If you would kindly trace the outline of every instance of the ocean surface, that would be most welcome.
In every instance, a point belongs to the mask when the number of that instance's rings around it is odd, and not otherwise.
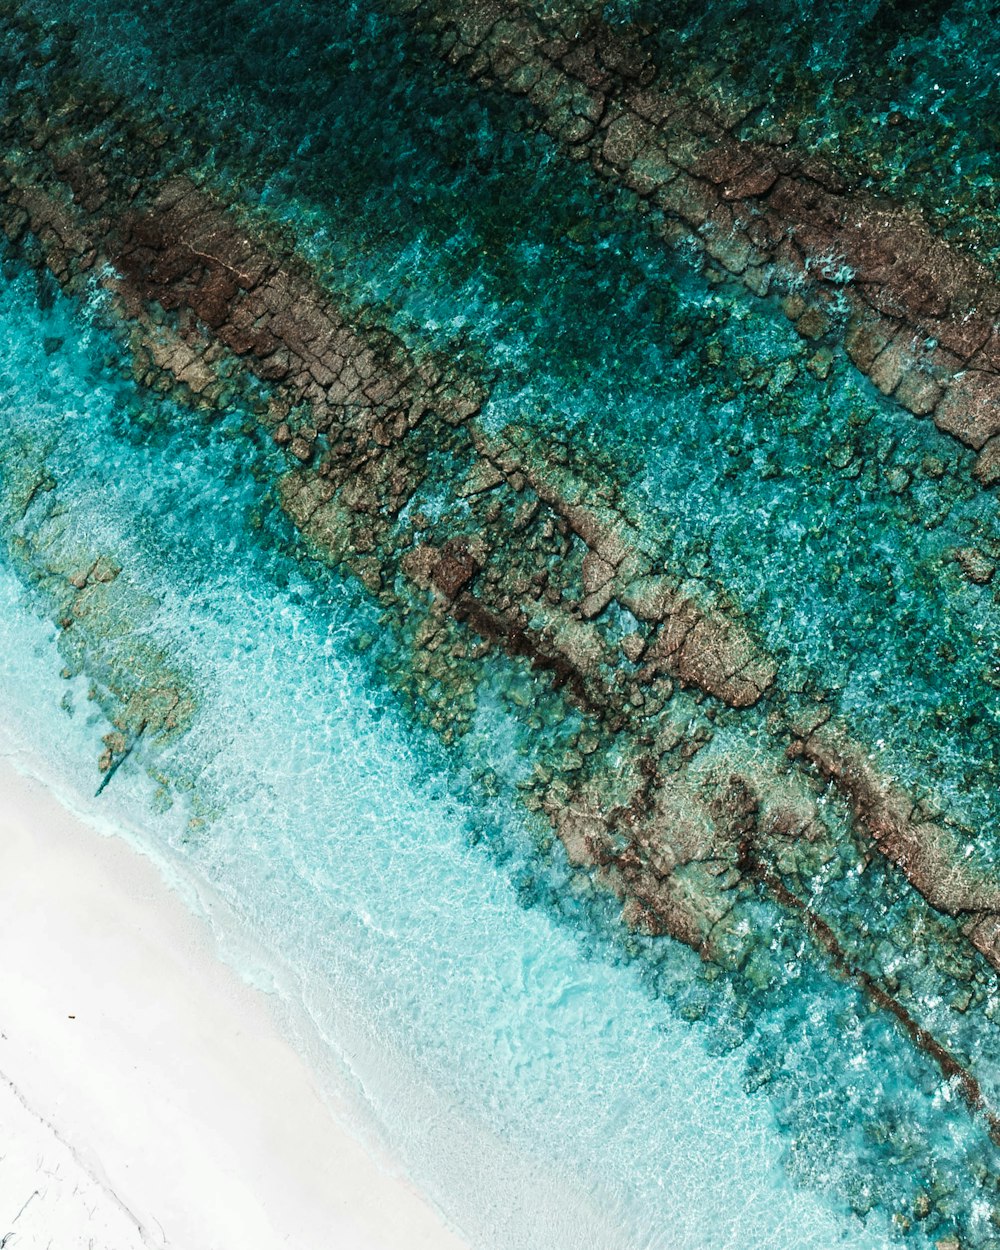
[[[39,771],[74,810],[145,849],[216,927],[221,949],[247,977],[282,996],[289,1028],[329,1085],[352,1106],[356,1131],[386,1147],[443,1212],[481,1250],[790,1250],[907,1245],[996,1246],[999,1215],[990,1132],[902,1027],[813,950],[802,927],[761,941],[759,970],[716,968],[683,943],[630,930],[617,899],[569,858],[541,815],[519,798],[545,750],[580,732],[580,717],[536,693],[538,675],[497,653],[483,658],[473,711],[462,736],[441,735],[421,707],[399,625],[350,570],[323,560],[279,505],[288,458],[263,421],[266,387],[235,384],[211,413],[140,377],[99,271],[82,297],[65,294],[30,249],[5,241],[0,249],[0,715],[25,767]],[[630,515],[682,571],[751,619],[794,690],[825,691],[837,717],[896,781],[949,813],[970,863],[989,873],[996,866],[1000,629],[990,581],[963,579],[954,549],[999,541],[995,495],[971,483],[974,452],[887,399],[837,350],[820,363],[776,304],[713,276],[686,247],[667,248],[647,230],[627,194],[598,189],[586,169],[561,161],[520,100],[503,100],[447,70],[389,4],[136,3],[35,0],[15,10],[43,25],[4,34],[6,112],[58,71],[83,75],[165,124],[170,161],[278,229],[344,306],[489,381],[481,427],[498,436],[515,422],[540,441],[560,439],[616,483]],[[997,87],[991,47],[957,65],[946,54],[990,6],[872,4],[837,23],[788,3],[781,20],[811,26],[813,44],[774,48],[775,74],[804,66],[802,145],[858,151],[857,117],[872,117],[887,89],[876,74],[844,108],[819,88],[885,54],[941,65],[930,127],[948,124],[948,188],[908,167],[911,136],[881,140],[890,191],[917,204],[967,194],[945,225],[960,242],[978,227],[978,179],[995,159],[975,105]],[[953,1010],[952,919],[912,976],[917,1015],[973,1066],[989,1096],[1000,1086],[994,988]],[[844,928],[928,923],[892,867],[830,879]],[[689,60],[755,7],[720,3],[704,19],[680,6],[608,5],[608,21],[645,21],[661,54],[679,29]],[[721,711],[709,761],[767,729],[765,706],[737,724]],[[911,74],[897,108],[915,110],[931,85]],[[848,807],[827,793],[830,826],[849,829]],[[150,705],[169,707],[163,732],[146,729]],[[692,725],[705,709],[677,692]]]
[[[202,438],[184,429],[186,413],[163,411],[176,436],[157,445],[122,437],[122,414],[134,397],[105,363],[114,346],[58,300],[43,314],[29,275],[7,284],[2,303],[2,385],[9,404],[4,444],[9,464],[23,446],[44,447],[58,500],[47,559],[86,561],[92,551],[112,551],[123,567],[115,646],[145,645],[167,655],[199,695],[198,714],[182,740],[147,763],[165,782],[157,789],[139,758],[126,761],[97,802],[94,747],[113,728],[90,697],[89,672],[71,674],[20,561],[6,557],[2,567],[4,716],[25,754],[83,814],[122,831],[169,866],[180,864],[226,902],[240,930],[219,935],[239,963],[241,946],[253,951],[247,973],[288,993],[306,1045],[358,1110],[358,1130],[377,1134],[473,1244],[492,1247],[879,1246],[885,1234],[794,1189],[781,1165],[782,1143],[768,1102],[745,1095],[741,1059],[713,1054],[709,1041],[653,998],[634,969],[596,949],[540,906],[524,906],[515,883],[531,867],[530,840],[514,812],[469,788],[435,743],[406,728],[355,648],[358,634],[377,625],[348,586],[304,578],[291,558],[255,548],[251,518],[265,491],[238,478],[219,490],[219,454],[240,458],[239,420]],[[502,753],[506,728],[500,715],[480,729]],[[677,946],[678,976],[690,975],[698,957]],[[473,844],[483,825],[504,849]],[[44,343],[61,336],[59,354],[46,355]]]

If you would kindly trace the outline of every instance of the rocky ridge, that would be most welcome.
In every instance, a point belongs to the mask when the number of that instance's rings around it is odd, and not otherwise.
[[[431,35],[438,54],[480,85],[526,98],[535,109],[539,126],[557,140],[570,158],[587,163],[602,180],[631,192],[666,242],[695,242],[708,261],[759,295],[777,295],[799,333],[809,341],[842,340],[852,361],[877,387],[917,417],[930,416],[938,427],[980,453],[974,474],[985,487],[1000,481],[1000,290],[992,273],[967,254],[936,236],[921,213],[859,191],[830,164],[797,152],[789,143],[740,140],[734,136],[751,105],[704,86],[700,94],[687,83],[672,83],[643,48],[641,30],[577,15],[571,7],[541,16],[532,5],[501,0],[394,0],[395,6]]]

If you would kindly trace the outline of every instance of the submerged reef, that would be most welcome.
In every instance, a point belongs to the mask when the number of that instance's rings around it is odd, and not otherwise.
[[[809,1152],[842,1154],[840,1191],[856,1211],[890,1210],[897,1234],[960,1247],[1000,1246],[1000,998],[1000,889],[995,836],[944,796],[936,774],[900,770],[882,755],[852,692],[866,673],[824,682],[825,646],[803,659],[810,609],[768,550],[736,550],[734,565],[753,566],[793,604],[776,616],[694,550],[698,534],[632,467],[665,453],[608,431],[498,409],[512,370],[331,283],[323,253],[213,165],[211,129],[193,113],[164,115],[80,70],[74,31],[7,10],[4,56],[13,73],[1,99],[0,210],[8,260],[45,274],[118,341],[135,386],[172,398],[197,422],[243,405],[277,450],[274,495],[312,578],[346,570],[380,609],[380,632],[358,640],[403,711],[467,769],[463,744],[488,706],[502,706],[520,743],[518,768],[473,767],[470,784],[508,791],[533,823],[540,865],[562,862],[561,889],[589,900],[589,920],[650,969],[650,986],[733,1043],[791,1028],[788,1002],[797,981],[826,986],[856,1034],[811,1050],[809,1077],[796,1088],[792,1040],[753,1050],[748,1082],[773,1094],[800,1145],[795,1171],[810,1182]],[[801,423],[824,449],[821,483],[880,472],[888,508],[906,494],[906,524],[967,536],[930,560],[919,548],[909,594],[939,604],[985,676],[973,710],[937,727],[957,755],[979,752],[986,808],[995,827],[998,644],[994,576],[1000,552],[992,488],[1000,482],[1000,271],[976,202],[935,215],[932,185],[904,170],[878,187],[855,146],[811,139],[801,91],[746,80],[741,57],[701,59],[704,29],[678,5],[671,24],[636,7],[469,0],[391,0],[385,19],[422,74],[435,58],[493,98],[517,97],[516,128],[539,134],[553,163],[575,163],[582,189],[670,254],[702,294],[739,311],[728,326],[680,301],[662,311],[655,334],[674,343],[685,382],[722,416],[703,444],[729,438],[727,404],[739,402],[790,448]],[[100,755],[106,780],[143,735],[179,735],[197,711],[197,691],[164,654],[131,638],[144,603],[114,551],[79,551],[63,539],[43,448],[22,449],[4,465],[5,539],[45,596],[69,665],[94,678],[120,732]],[[856,1049],[882,1048],[903,1090],[836,1102]],[[859,442],[865,426],[927,419],[920,475],[891,458],[908,433]],[[691,946],[704,960],[698,987],[668,987],[656,969],[659,943]],[[723,346],[749,322],[781,348],[771,362]],[[862,662],[879,652],[879,599],[871,593],[870,619],[855,625]],[[836,439],[815,426],[836,421],[834,390],[857,398]],[[928,625],[937,652],[910,657],[913,670],[948,667],[946,645]],[[906,146],[920,149],[920,119],[901,115]],[[862,581],[848,556],[835,581]]]
[[[440,55],[481,84],[526,97],[537,111],[538,125],[562,144],[570,158],[587,162],[599,176],[629,189],[667,242],[692,241],[717,265],[757,293],[782,292],[782,308],[804,338],[818,343],[842,337],[852,362],[884,392],[916,416],[931,415],[937,425],[981,453],[974,472],[987,485],[999,479],[1000,443],[988,444],[1000,430],[1000,338],[996,325],[1000,298],[995,271],[936,235],[916,206],[876,197],[830,159],[796,148],[793,132],[774,123],[760,131],[761,100],[746,97],[727,82],[723,66],[715,66],[716,80],[675,80],[657,64],[642,25],[606,24],[598,14],[489,0],[469,5],[414,0],[401,6],[433,34]]]

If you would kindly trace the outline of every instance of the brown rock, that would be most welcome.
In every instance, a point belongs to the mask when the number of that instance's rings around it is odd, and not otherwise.
[[[256,367],[256,371],[262,379],[269,381],[279,381],[288,376],[291,369],[291,359],[287,350],[279,348],[262,360]]]
[[[90,573],[90,581],[107,584],[113,582],[121,572],[121,567],[114,561],[108,557],[102,556],[97,559]]]
[[[690,172],[696,176],[718,185],[727,185],[732,183],[753,164],[753,155],[746,146],[732,141],[728,141],[704,153],[691,165]]]
[[[845,333],[845,346],[849,356],[855,365],[864,373],[869,374],[877,357],[890,341],[895,331],[895,324],[873,313],[866,314],[858,313],[851,317]]]
[[[618,595],[619,601],[639,619],[646,621],[659,621],[665,619],[673,609],[676,601],[676,593],[669,578],[661,576],[645,576],[636,579],[625,587]]]
[[[695,228],[701,227],[708,219],[718,200],[717,194],[714,188],[682,172],[666,186],[659,189],[654,197],[659,205],[665,212],[676,215]]]
[[[795,321],[799,319],[805,312],[807,308],[806,302],[798,292],[794,292],[784,297],[781,301],[781,306],[784,313],[790,320]]]
[[[749,707],[757,702],[774,681],[778,669],[769,658],[761,654],[742,627],[719,616],[706,612],[691,599],[682,599],[676,602],[664,626],[649,649],[647,667],[651,672],[662,667],[686,684],[696,686],[733,707]]]
[[[819,380],[824,380],[829,376],[833,362],[833,353],[827,348],[820,348],[806,363],[806,368]]]
[[[993,329],[986,341],[970,362],[972,367],[994,372],[1000,372],[1000,330]]]
[[[634,113],[628,112],[609,123],[605,133],[603,152],[605,158],[613,164],[621,168],[627,167],[643,148],[655,141],[655,130],[646,122],[637,117]]]
[[[816,308],[808,308],[795,323],[795,329],[802,336],[813,341],[820,339],[827,333],[830,327],[829,319],[822,311]]]
[[[645,650],[645,637],[640,633],[636,632],[628,635],[621,640],[621,648],[627,659],[634,664],[639,662]]]
[[[996,563],[977,548],[973,547],[955,549],[954,557],[966,579],[976,585],[986,585],[991,581],[996,571]]]
[[[422,544],[405,552],[401,560],[401,566],[404,574],[412,580],[415,584],[423,589],[429,589],[433,583],[433,575],[440,558],[438,550],[430,545]]]
[[[943,393],[943,387],[930,375],[917,369],[909,369],[902,377],[894,392],[894,398],[913,415],[924,416],[932,412],[938,403]]]
[[[810,180],[783,176],[778,179],[767,200],[769,209],[788,224],[794,226],[807,225],[820,228],[826,232],[841,226],[844,209],[843,200]]]
[[[476,562],[463,544],[459,542],[445,544],[441,556],[432,573],[432,579],[434,586],[450,599],[455,598],[461,590],[471,582],[477,570]]]
[[[580,603],[580,614],[586,620],[594,619],[602,613],[613,597],[613,593],[610,583],[606,583],[603,587],[586,595]]]
[[[591,594],[600,590],[610,581],[614,574],[614,567],[595,551],[588,551],[583,560],[583,567],[582,572],[584,589],[587,594]]]
[[[977,354],[982,355],[981,351],[990,336],[990,320],[981,314],[971,316],[932,318],[922,316],[920,320],[921,329],[947,349],[953,352],[964,362]],[[979,359],[974,367],[981,367]]]
[[[913,369],[915,363],[913,338],[909,329],[903,328],[878,356],[871,369],[869,375],[872,381],[884,395],[892,395],[905,375]]]
[[[995,968],[1000,967],[1000,915],[992,913],[973,917],[963,928],[972,943]]]
[[[726,181],[722,190],[723,197],[729,200],[755,198],[765,195],[772,187],[780,174],[767,157],[759,157],[737,176]]]
[[[973,475],[980,484],[985,487],[990,487],[1000,483],[1000,438],[995,437],[987,442],[980,452],[973,469]]]
[[[989,439],[1000,432],[1000,376],[977,370],[968,370],[955,377],[934,412],[935,424],[977,451],[982,449]]]

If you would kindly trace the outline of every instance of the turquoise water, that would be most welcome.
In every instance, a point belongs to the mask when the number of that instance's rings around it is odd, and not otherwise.
[[[413,724],[399,639],[355,581],[309,560],[276,505],[275,482],[287,466],[248,407],[209,419],[136,386],[114,338],[8,258],[1,318],[4,713],[76,798],[221,895],[235,919],[225,942],[238,964],[267,951],[304,1045],[337,1085],[352,1090],[360,1129],[381,1136],[477,1246],[880,1246],[909,1230],[909,1244],[927,1245],[958,1227],[974,1246],[996,1245],[994,1148],[929,1062],[811,953],[801,931],[760,904],[758,956],[743,980],[706,968],[687,949],[625,933],[613,903],[572,870],[516,793],[532,762],[523,722],[483,690],[473,730],[451,751]],[[14,49],[6,73],[34,83],[70,63],[123,91],[135,108],[164,115],[173,131],[164,164],[192,167],[254,214],[282,222],[328,284],[418,347],[431,343],[492,384],[483,423],[496,432],[513,419],[602,468],[671,563],[743,607],[780,661],[784,686],[826,695],[881,766],[958,819],[973,863],[995,865],[999,647],[995,589],[963,580],[950,552],[973,543],[1000,557],[995,498],[969,481],[970,453],[891,406],[834,354],[819,363],[773,304],[709,280],[683,248],[669,253],[642,225],[628,196],[608,196],[531,129],[527,112],[446,74],[427,48],[374,3],[277,5],[102,4],[44,65]],[[925,942],[902,973],[926,1017],[996,1093],[995,994],[987,985],[966,1017],[950,1008],[954,974]],[[848,936],[926,921],[898,880],[876,864],[856,891],[847,819],[829,800],[847,849],[826,887]],[[150,673],[187,708],[179,732],[146,734],[92,803],[109,710],[143,691]],[[67,579],[101,555],[122,571],[66,631]],[[832,33],[875,36],[861,5],[852,26],[819,20],[813,53],[789,41],[773,54],[793,62],[845,54]],[[975,5],[903,28],[915,56],[928,39],[940,61]],[[720,716],[708,763],[748,731]],[[713,42],[717,26],[694,15],[690,47]],[[986,149],[985,130],[952,133],[957,149]],[[73,18],[74,5],[38,0],[32,11]],[[914,1222],[915,1199],[930,1192],[934,1218]],[[961,63],[945,82],[960,97]],[[511,676],[494,656],[488,674]],[[521,673],[522,698],[539,697]]]
[[[246,540],[246,527],[266,488],[238,475],[220,491],[217,463],[243,446],[239,415],[214,430],[181,432],[168,442],[123,440],[119,414],[135,397],[102,363],[111,346],[97,331],[87,335],[61,298],[43,314],[25,276],[5,287],[0,307],[1,385],[10,414],[3,445],[45,446],[58,525],[29,527],[51,539],[29,567],[61,567],[65,553],[106,552],[121,566],[121,616],[135,612],[135,633],[169,654],[198,698],[191,729],[173,742],[142,744],[94,803],[100,736],[110,728],[82,675],[63,677],[56,629],[39,613],[40,591],[26,589],[24,558],[5,557],[0,573],[4,718],[81,806],[209,882],[256,944],[274,955],[276,981],[294,986],[327,1055],[328,1075],[354,1094],[361,1128],[378,1133],[475,1245],[498,1247],[879,1246],[887,1234],[877,1215],[866,1225],[794,1187],[781,1164],[782,1144],[770,1104],[744,1094],[742,1060],[711,1054],[705,1037],[650,997],[635,968],[596,958],[545,908],[522,906],[508,874],[469,839],[469,831],[489,815],[509,828],[514,854],[529,854],[515,813],[483,811],[484,799],[454,793],[430,746],[396,721],[352,645],[365,614],[351,590],[330,574],[322,588]],[[674,976],[691,976],[698,960],[683,948],[671,948]],[[120,630],[92,647],[91,669],[113,653]],[[67,334],[55,365],[42,344]]]
[[[643,227],[628,196],[608,196],[585,171],[560,161],[550,141],[531,132],[521,102],[501,99],[443,73],[432,52],[374,2],[338,6],[238,4],[206,22],[198,4],[109,5],[87,18],[72,46],[81,68],[175,121],[179,150],[260,214],[284,222],[327,282],[418,346],[433,344],[492,383],[485,419],[495,429],[514,419],[612,462],[637,515],[656,507],[648,522],[676,566],[715,583],[747,610],[795,680],[831,693],[853,732],[878,747],[885,769],[950,813],[981,864],[995,862],[1000,846],[993,835],[1000,703],[1000,623],[992,588],[969,585],[950,556],[956,548],[980,545],[1000,556],[1000,530],[994,500],[968,477],[974,456],[927,422],[916,422],[858,377],[838,352],[824,381],[806,368],[815,350],[796,337],[775,303],[706,282],[690,257],[668,251]],[[983,25],[982,5],[874,14],[872,5],[849,5],[836,15],[788,4],[789,39],[776,45],[778,100],[792,106],[794,70],[830,83],[873,56],[871,41],[899,41],[900,90],[918,96],[933,57],[949,141],[992,161],[992,111],[975,106],[996,80],[991,35],[969,65],[952,55],[961,30]],[[661,55],[681,66],[726,35],[725,55],[760,37],[760,13],[738,5],[677,7],[653,44],[667,44],[673,28],[686,32]],[[968,201],[971,164],[957,154],[934,165],[932,208]],[[817,116],[843,122],[842,109],[875,113],[885,82],[863,79],[849,105],[825,94]],[[900,127],[881,127],[880,142],[904,172],[915,164],[899,146],[928,136]],[[52,17],[73,17],[72,4],[40,1],[31,7]],[[957,180],[942,184],[939,164]]]

